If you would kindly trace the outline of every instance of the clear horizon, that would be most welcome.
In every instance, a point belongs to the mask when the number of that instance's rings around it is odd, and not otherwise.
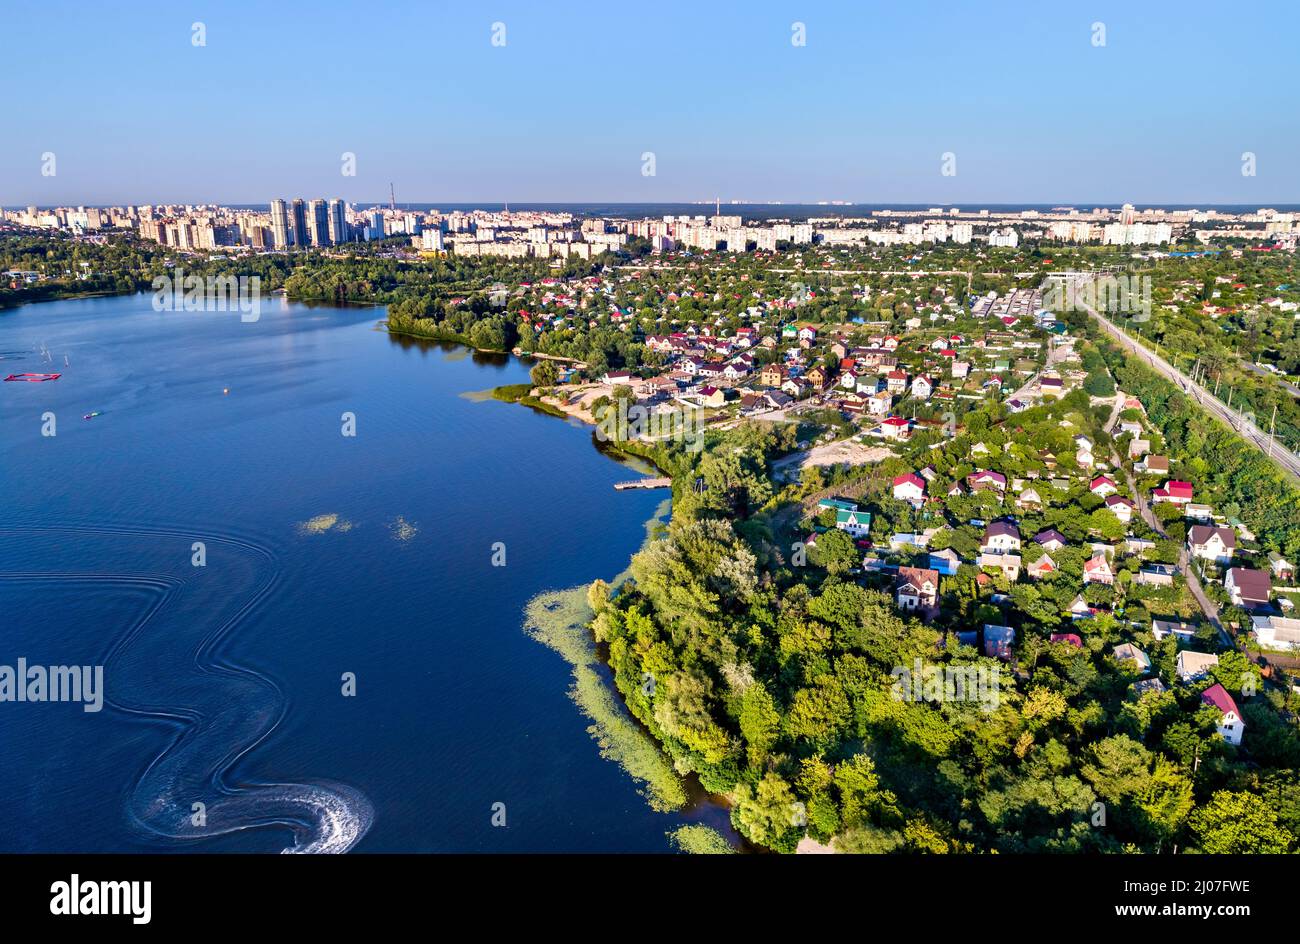
[[[360,18],[351,11],[292,2],[268,6],[237,0],[216,8],[177,9],[159,1],[108,9],[57,0],[12,6],[0,41],[0,53],[12,75],[26,78],[8,107],[11,131],[0,153],[0,202],[6,206],[165,203],[261,204],[277,195],[320,195],[385,204],[390,180],[405,193],[441,193],[449,203],[693,203],[714,199],[811,204],[830,199],[870,205],[1267,205],[1300,201],[1284,193],[1300,175],[1300,142],[1285,81],[1267,81],[1267,64],[1289,61],[1300,12],[1281,1],[1224,9],[1203,0],[1129,7],[1115,2],[1036,4],[1014,0],[991,10],[946,1],[916,10],[771,2],[708,9],[674,0],[653,11],[581,4],[560,12],[510,1],[481,11],[379,3]],[[345,153],[355,156],[355,177],[342,174]],[[1246,153],[1254,156],[1254,176],[1242,174]],[[47,153],[56,159],[55,174],[42,174]],[[1103,204],[1085,195],[1122,194]],[[941,173],[948,153],[956,174]]]

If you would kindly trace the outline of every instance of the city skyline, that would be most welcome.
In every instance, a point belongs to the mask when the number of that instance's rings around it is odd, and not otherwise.
[[[618,207],[440,210],[390,206],[358,210],[342,199],[273,198],[267,209],[213,206],[160,206],[0,210],[0,228],[22,232],[62,230],[77,238],[101,242],[132,231],[142,239],[182,250],[227,249],[257,252],[317,248],[400,237],[398,242],[420,252],[464,256],[594,258],[606,252],[622,252],[634,238],[656,253],[680,248],[710,252],[725,246],[727,253],[768,252],[799,246],[908,246],[985,243],[991,248],[1017,248],[1022,240],[1043,245],[1089,244],[1172,248],[1179,242],[1207,243],[1246,239],[1262,247],[1294,250],[1296,243],[1295,213],[1268,207],[1244,210],[1140,208],[1125,202],[1119,209],[1060,207],[1037,209],[930,207],[923,209],[832,207],[834,214],[751,212],[753,207],[713,204],[713,215],[699,212],[701,205],[627,205],[628,213],[610,212]]]
[[[835,199],[862,204],[1012,204],[1267,205],[1293,202],[1288,190],[1300,169],[1300,132],[1277,119],[1288,111],[1284,83],[1269,80],[1269,63],[1284,62],[1296,11],[1279,3],[1244,7],[1226,17],[1210,3],[1158,4],[1136,12],[1108,3],[1047,9],[1014,2],[998,17],[947,3],[928,10],[827,10],[768,2],[746,7],[746,15],[669,3],[663,16],[606,8],[597,16],[556,18],[516,3],[489,11],[382,6],[362,23],[342,11],[233,3],[216,10],[181,13],[158,3],[123,12],[50,5],[18,7],[11,13],[0,49],[16,70],[43,76],[11,105],[11,120],[25,131],[0,152],[0,205],[114,205],[144,202],[250,204],[274,192],[313,191],[356,203],[383,202],[390,184],[419,202],[477,203],[696,202],[718,197],[799,204]],[[269,37],[340,66],[327,80],[289,83],[269,73]]]

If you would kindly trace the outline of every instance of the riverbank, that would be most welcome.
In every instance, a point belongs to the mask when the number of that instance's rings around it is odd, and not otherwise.
[[[45,294],[35,297],[0,297],[0,311],[8,311],[15,310],[24,306],[38,303],[103,298],[137,294],[147,289],[135,288],[131,289],[57,292],[50,294]]]
[[[573,682],[568,694],[581,713],[592,722],[588,729],[603,757],[619,764],[638,785],[638,790],[653,809],[662,812],[679,810],[688,804],[688,787],[652,736],[629,714],[613,686],[607,666],[601,658],[589,625],[596,615],[588,601],[588,587],[580,586],[567,589],[543,592],[530,600],[525,610],[524,630],[534,639],[556,652],[572,666]],[[647,524],[646,542],[652,541],[655,526],[668,518],[670,502],[664,501]]]
[[[685,852],[709,852],[725,848],[746,849],[743,839],[732,829],[728,799],[708,793],[694,775],[681,776],[653,734],[628,710],[601,648],[596,642],[590,626],[596,614],[587,598],[591,583],[538,593],[525,604],[522,624],[526,635],[560,655],[570,665],[571,679],[568,696],[588,724],[587,729],[604,759],[615,762],[630,777],[651,810],[689,817],[692,823],[664,833],[670,846]],[[563,419],[573,418],[591,427],[596,425],[588,404],[610,387],[596,384],[584,388],[583,403],[540,397],[531,383],[516,383],[480,391],[462,392],[461,396],[474,402],[487,400],[524,405],[537,412]],[[659,465],[665,459],[662,443],[606,442],[596,439],[593,443],[599,451],[645,475],[672,476]],[[642,548],[661,537],[671,516],[671,499],[663,500],[647,523]],[[630,562],[607,586],[615,590],[630,578]],[[689,827],[691,840],[683,844],[679,832]],[[444,338],[416,338],[441,343],[456,343]],[[501,354],[463,345],[476,353]],[[404,332],[390,332],[396,337],[412,337]],[[531,355],[514,353],[521,361]]]
[[[539,593],[525,606],[524,627],[526,634],[559,654],[571,666],[573,681],[568,694],[581,714],[591,722],[588,731],[599,747],[601,756],[618,764],[638,786],[638,791],[653,810],[691,816],[696,822],[665,833],[671,847],[685,853],[700,854],[745,850],[747,846],[730,823],[731,807],[728,798],[709,793],[693,774],[681,775],[652,733],[628,710],[590,625],[596,616],[589,599],[590,585]],[[489,397],[502,402],[518,403],[552,416],[575,419],[594,427],[595,422],[589,411],[571,405],[566,410],[554,399],[535,396],[531,383],[493,387]],[[595,442],[601,452],[643,474],[673,477],[658,464],[663,461],[662,444]],[[662,536],[670,521],[672,501],[666,498],[648,521],[641,550]],[[615,593],[631,576],[630,564],[601,590]]]

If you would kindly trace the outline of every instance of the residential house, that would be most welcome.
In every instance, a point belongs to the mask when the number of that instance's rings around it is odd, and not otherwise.
[[[812,389],[810,383],[802,377],[790,377],[783,382],[780,389],[790,396],[797,399],[803,397]]]
[[[1155,551],[1156,542],[1149,538],[1138,537],[1133,535],[1128,535],[1124,540],[1121,545],[1125,553],[1141,557],[1145,557],[1147,553]]]
[[[1015,504],[1017,508],[1024,509],[1039,509],[1042,505],[1042,500],[1038,492],[1035,488],[1030,487],[1022,490],[1015,498]]]
[[[934,384],[927,376],[921,375],[917,375],[912,381],[910,389],[911,395],[920,399],[928,399],[934,391]]]
[[[1225,527],[1212,527],[1194,524],[1188,531],[1187,542],[1189,552],[1193,557],[1226,566],[1231,562],[1236,546],[1236,536],[1233,529]]]
[[[984,624],[983,629],[985,655],[990,657],[1010,660],[1015,639],[1015,632],[1012,627],[989,624]]]
[[[1097,583],[1109,586],[1114,584],[1114,573],[1107,558],[1104,554],[1097,554],[1084,563],[1082,579],[1084,584]]]
[[[1300,649],[1300,619],[1265,614],[1252,616],[1252,630],[1261,646],[1274,649]]]
[[[910,438],[911,426],[910,420],[906,418],[893,416],[886,419],[881,423],[881,433],[886,439],[903,440]]]
[[[1136,697],[1139,698],[1148,693],[1162,693],[1167,691],[1167,687],[1159,677],[1153,677],[1135,681],[1129,688],[1130,692]]]
[[[1131,662],[1143,675],[1151,670],[1151,660],[1145,652],[1132,643],[1124,643],[1113,648],[1112,655],[1118,662]]]
[[[774,387],[779,387],[787,378],[786,371],[781,365],[773,363],[763,367],[759,375],[760,383],[765,386]]]
[[[836,511],[836,528],[847,532],[851,537],[858,538],[866,537],[870,531],[871,516],[869,512],[859,511],[850,511],[841,509]]]
[[[893,495],[895,499],[910,502],[917,507],[925,501],[925,480],[919,475],[915,473],[909,473],[893,478]]]
[[[961,562],[959,556],[950,547],[928,554],[928,568],[935,570],[942,576],[953,576],[958,572],[958,568]]]
[[[1283,582],[1290,582],[1294,577],[1294,566],[1274,552],[1269,554],[1270,560],[1270,569],[1274,578]]]
[[[1152,493],[1152,503],[1168,502],[1178,505],[1186,505],[1192,501],[1193,493],[1193,486],[1188,482],[1177,480],[1168,480],[1164,486],[1154,489]]]
[[[1028,565],[1026,569],[1029,577],[1032,579],[1041,579],[1057,571],[1057,567],[1055,563],[1048,554],[1044,554],[1039,559]]]
[[[1185,682],[1191,682],[1205,675],[1211,667],[1216,666],[1219,660],[1217,655],[1189,650],[1181,650],[1177,655],[1176,669],[1179,679]]]
[[[976,566],[980,568],[990,568],[1000,570],[1009,582],[1015,582],[1018,578],[1022,563],[1021,557],[1015,554],[981,553],[976,560]]]
[[[886,377],[886,390],[892,394],[903,394],[908,388],[908,381],[906,372],[898,370],[893,370],[888,373]]]
[[[889,538],[889,546],[892,551],[899,552],[905,552],[913,548],[922,549],[927,547],[930,539],[937,529],[928,529],[918,533],[912,532],[896,532]]]
[[[615,385],[630,385],[635,381],[639,379],[631,371],[625,370],[607,371],[600,379],[602,384]]]
[[[882,392],[883,388],[883,382],[880,378],[864,374],[847,376],[854,376],[854,385],[853,389],[860,395],[868,396]]]
[[[821,510],[850,511],[857,511],[859,507],[858,503],[850,500],[835,498],[823,498],[817,502],[817,508]]]
[[[867,403],[865,398],[853,393],[849,393],[838,399],[838,404],[841,411],[847,414],[854,415],[861,415],[865,413],[867,409]]]
[[[1246,608],[1257,608],[1268,607],[1271,595],[1271,581],[1267,572],[1249,568],[1235,567],[1228,570],[1223,583],[1233,604]]]
[[[899,607],[905,610],[917,610],[933,612],[937,609],[937,597],[939,586],[939,574],[936,570],[905,566],[900,566],[897,572],[896,589],[896,600]]]
[[[1151,629],[1153,637],[1159,642],[1172,633],[1181,643],[1190,643],[1194,638],[1196,631],[1196,627],[1185,622],[1153,619]]]
[[[1178,569],[1173,565],[1154,563],[1142,567],[1134,578],[1134,582],[1139,585],[1165,587],[1172,586]]]
[[[1119,493],[1118,489],[1113,480],[1104,475],[1099,475],[1092,479],[1089,485],[1089,490],[1095,495],[1102,498]]]
[[[700,389],[698,395],[700,403],[704,406],[712,408],[716,408],[724,406],[726,402],[726,394],[722,389],[712,386],[706,386]]]
[[[1081,595],[1077,595],[1070,605],[1067,611],[1073,621],[1089,618],[1097,612]]]
[[[1015,524],[1009,521],[1002,520],[992,522],[987,525],[980,550],[986,553],[1003,554],[1021,550],[1021,539],[1018,529]]]
[[[870,413],[876,415],[881,415],[886,414],[891,410],[893,399],[892,395],[886,392],[878,392],[869,396],[867,400],[867,408]]]
[[[1201,701],[1218,712],[1219,718],[1216,724],[1216,729],[1226,742],[1235,745],[1240,745],[1245,725],[1235,702],[1222,684],[1216,683],[1201,693]]]
[[[1075,456],[1077,464],[1082,468],[1092,468],[1094,464],[1093,444],[1089,437],[1080,435],[1075,437],[1076,452]]]
[[[994,489],[1000,492],[1004,492],[1007,485],[1006,477],[1000,473],[988,470],[981,470],[967,476],[966,480],[968,488],[973,492],[988,489]]]
[[[1106,498],[1104,507],[1112,512],[1119,521],[1126,525],[1130,523],[1135,509],[1133,502],[1120,495],[1110,495]]]
[[[1035,535],[1033,540],[1049,552],[1061,549],[1067,545],[1067,541],[1064,535],[1054,529],[1049,528],[1042,531]]]

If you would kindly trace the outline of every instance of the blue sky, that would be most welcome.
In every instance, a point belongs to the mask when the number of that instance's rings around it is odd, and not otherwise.
[[[939,2],[663,0],[620,2],[449,2],[180,0],[118,3],[6,0],[0,47],[6,114],[0,142],[0,203],[266,202],[274,196],[337,197],[363,202],[385,199],[392,180],[400,202],[753,200],[957,203],[1286,203],[1300,201],[1300,114],[1292,71],[1300,32],[1300,4],[1289,2]],[[340,174],[342,152],[356,154],[356,177]],[[1257,176],[1241,175],[1244,151],[1256,154]],[[956,154],[956,176],[939,173],[944,152]],[[794,22],[806,23],[806,46],[791,45]],[[190,43],[195,20],[206,26],[206,47]],[[56,154],[56,175],[40,174],[45,151]],[[643,176],[641,154],[655,152],[655,176]],[[490,43],[494,22],[505,23],[505,47]],[[1092,45],[1094,22],[1105,23],[1106,46]]]

